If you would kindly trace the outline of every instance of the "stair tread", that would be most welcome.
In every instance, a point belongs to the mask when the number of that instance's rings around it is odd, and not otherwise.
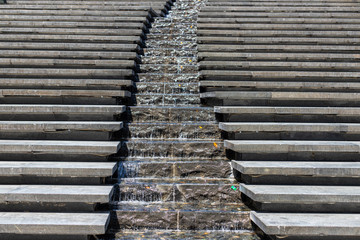
[[[3,97],[67,97],[71,96],[82,97],[100,97],[104,98],[109,97],[131,97],[131,92],[124,90],[82,90],[76,89],[78,90],[60,89],[4,89],[0,91],[0,98]]]
[[[120,147],[121,143],[116,141],[111,142],[109,141],[66,141],[44,140],[0,140],[0,153],[35,153],[71,154],[102,154],[109,155],[117,153]]]
[[[316,186],[278,185],[258,185],[240,184],[240,191],[249,197],[253,200],[258,202],[269,203],[281,203],[304,204],[317,204],[350,203],[359,203],[360,187],[354,186]]]
[[[267,234],[271,235],[304,236],[358,236],[360,225],[360,214],[318,214],[308,213],[304,214],[300,213],[269,213],[251,212],[251,220]]]
[[[4,203],[15,202],[68,202],[72,203],[76,202],[99,203],[106,203],[110,201],[111,193],[112,195],[113,186],[106,186],[102,185],[98,186],[86,186],[78,185],[80,186],[70,185],[0,185],[0,202]]]
[[[33,132],[50,132],[67,130],[90,131],[109,131],[111,132],[120,130],[124,124],[121,122],[104,122],[94,121],[88,122],[82,121],[84,122],[78,121],[0,121],[0,132],[15,131],[28,132],[26,131]]]
[[[354,141],[306,141],[284,140],[232,140],[224,140],[224,146],[234,151],[242,152],[261,153],[280,153],[299,152],[314,152],[353,153],[360,153],[360,142]]]
[[[249,113],[258,114],[308,114],[321,115],[325,114],[336,115],[342,116],[340,115],[354,115],[356,116],[360,114],[360,108],[352,107],[280,107],[276,106],[272,107],[271,106],[267,107],[267,106],[263,107],[259,106],[250,106],[252,107],[247,106],[241,107],[237,106],[231,107],[225,106],[227,107],[214,107],[215,112],[225,114],[251,114]]]
[[[21,161],[0,161],[0,176],[18,176],[27,175],[36,176],[59,177],[105,177],[112,176],[116,170],[117,164],[112,162],[53,162]]]
[[[104,234],[110,217],[110,213],[45,213],[13,212],[1,212],[0,217],[1,233],[18,234],[57,234],[90,235]]]
[[[360,124],[354,123],[297,123],[275,122],[236,122],[232,123],[226,122],[219,122],[219,128],[225,131],[230,132],[248,132],[246,131],[254,132],[252,131],[261,132],[275,132],[279,131],[284,132],[331,132],[348,133],[348,134],[360,132]]]
[[[318,162],[300,161],[302,162],[294,161],[232,161],[232,167],[243,174],[254,175],[274,175],[297,176],[327,177],[358,177],[360,170],[360,162]]]

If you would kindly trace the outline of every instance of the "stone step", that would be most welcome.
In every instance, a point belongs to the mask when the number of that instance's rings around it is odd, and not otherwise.
[[[214,91],[212,92],[201,93],[200,96],[205,102],[204,103],[208,105],[249,105],[249,103],[253,103],[257,105],[261,105],[265,104],[268,105],[299,106],[358,106],[357,102],[360,98],[360,94],[349,92],[297,92],[291,91],[287,92],[253,91]]]
[[[0,135],[1,139],[8,139],[37,140],[35,139],[44,140],[80,140],[107,141],[111,140],[114,133],[119,131],[123,126],[123,122],[78,122],[64,121],[60,122],[54,121],[0,121]]]
[[[223,2],[210,2],[205,5],[208,6],[212,6],[210,7],[217,6],[232,6],[236,7],[241,6],[259,6],[263,7],[268,6],[281,6],[294,7],[298,6],[309,7],[317,6],[322,7],[336,7],[341,6],[341,7],[345,6],[345,7],[349,6],[354,7],[358,6],[355,2],[351,3],[351,2],[303,2],[276,2],[278,1],[272,2],[254,2],[250,1],[240,2],[232,2],[234,1],[227,2],[221,1]]]
[[[7,51],[11,49],[24,50],[43,50],[78,51],[108,51],[131,52],[135,52],[140,50],[138,44],[125,44],[103,43],[66,43],[62,42],[57,43],[49,42],[0,42],[0,49]]]
[[[130,106],[127,118],[132,122],[170,122],[174,123],[189,122],[198,122],[215,121],[212,107],[204,107],[196,106],[198,107],[178,106],[150,106],[146,105],[144,106]]]
[[[68,29],[74,28],[89,29],[96,28],[113,29],[111,28],[122,29],[130,28],[133,29],[145,29],[144,23],[140,22],[88,22],[84,21],[80,22],[62,21],[0,21],[0,27],[2,28],[6,27],[23,28],[29,27],[33,28],[37,27],[46,28],[70,28]]]
[[[165,203],[119,202],[118,206],[118,210],[115,210],[115,215],[113,221],[116,225],[111,228],[123,231],[127,229],[155,229],[200,230],[205,230],[209,229],[216,230],[241,230],[251,230],[251,226],[249,218],[249,210],[241,203],[229,204],[225,203],[213,205],[209,204],[202,205],[201,203],[196,204],[170,203]],[[156,223],[151,219],[157,219]]]
[[[200,95],[198,94],[168,94],[164,95],[163,93],[158,94],[154,93],[146,93],[144,94],[138,93],[136,94],[135,95],[137,104],[140,105],[145,105],[174,106],[189,106],[194,105],[192,106],[196,107],[200,104]]]
[[[199,12],[199,18],[240,18],[244,17],[255,18],[259,17],[264,18],[268,17],[271,18],[320,18],[318,19],[325,18],[323,19],[330,18],[346,18],[351,19],[358,18],[358,13],[354,12],[336,12],[334,7],[335,12],[326,12],[331,9],[329,8],[323,12],[316,12],[314,13],[310,11],[298,12],[290,12],[286,10],[283,12],[270,12],[272,11],[264,12],[260,12],[250,11],[254,8],[250,6],[251,10],[249,11],[240,12],[230,11],[226,12],[220,11],[217,7],[215,12]],[[280,11],[279,7],[276,7],[277,10]],[[357,11],[358,7],[354,10]]]
[[[41,58],[64,59],[90,59],[101,60],[105,59],[120,60],[130,60],[140,62],[140,56],[135,52],[118,52],[112,51],[114,52],[100,51],[65,51],[57,50],[59,51],[43,50],[1,50],[1,56],[4,58],[20,58],[24,59],[33,58],[37,58],[36,61]]]
[[[283,123],[253,122],[229,123],[223,122],[219,122],[219,128],[224,131],[229,132],[241,133],[242,132],[316,132],[333,132],[349,134],[356,134],[360,133],[360,124],[342,123]]]
[[[177,123],[162,123],[154,122],[156,123],[149,122],[151,123],[131,123],[128,125],[129,131],[131,134],[131,138],[143,138],[166,139],[172,140],[181,139],[217,139],[221,138],[217,123],[208,122],[204,122],[192,123],[186,122],[181,124]],[[1,127],[1,121],[0,124]]]
[[[290,80],[302,80],[313,81],[315,80],[319,82],[324,81],[338,80],[342,79],[342,81],[355,81],[359,78],[360,74],[359,72],[351,71],[353,72],[336,72],[326,71],[322,72],[318,71],[317,72],[313,71],[309,72],[303,71],[240,71],[228,70],[230,71],[222,70],[202,70],[201,75],[202,79],[209,80],[209,79],[214,80],[214,79],[221,80],[251,80],[272,80],[276,79],[277,81]]]
[[[343,53],[345,54],[323,53],[259,53],[255,52],[251,53],[231,52],[200,52],[198,56],[202,63],[206,62],[210,63],[224,61],[229,61],[225,63],[231,63],[230,61],[247,61],[247,63],[251,64],[251,61],[268,60],[279,61],[297,61],[312,62],[316,61],[329,62],[349,62],[354,63],[360,61],[360,57],[356,54],[351,54]]]
[[[189,83],[198,81],[198,75],[193,73],[161,73],[155,72],[157,73],[141,73],[137,74],[140,82],[189,82]]]
[[[155,158],[159,157],[168,158],[174,158],[178,157],[185,158],[191,158],[212,160],[215,159],[223,159],[224,155],[223,143],[217,139],[216,140],[188,139],[167,140],[147,139],[130,139],[124,142],[123,143],[122,151],[126,151],[119,154],[125,154],[122,156],[127,156],[127,158],[148,157]],[[153,148],[157,145],[156,149]]]
[[[178,56],[180,57],[172,56],[168,56],[160,55],[160,56],[156,54],[151,54],[151,56],[148,55],[142,56],[141,60],[142,64],[153,64],[155,61],[161,63],[174,64],[178,64],[187,65],[185,64],[192,65],[196,65],[197,63],[197,58],[194,56]]]
[[[100,2],[94,1],[68,1],[56,2],[57,6],[66,5],[83,5],[88,6],[86,5],[107,6],[141,6],[145,7],[146,6],[148,7],[153,5],[156,6],[164,6],[165,2],[160,0],[158,1],[153,1],[149,2],[149,1],[136,2],[124,1],[126,2],[120,1],[104,1]],[[53,5],[54,1],[50,0],[50,1],[43,0],[31,1],[22,0],[20,1],[10,1],[9,0],[8,5]],[[172,3],[172,1],[167,1],[168,4]]]
[[[121,239],[145,239],[147,240],[159,238],[168,239],[195,239],[198,237],[202,239],[207,239],[205,238],[214,239],[231,239],[236,235],[238,239],[245,240],[260,240],[253,232],[244,230],[200,230],[156,230],[123,230],[120,232],[116,232],[115,237]]]
[[[119,163],[119,170],[123,179],[128,178],[142,178],[142,181],[149,179],[158,179],[170,182],[173,178],[177,182],[185,180],[203,180],[205,179],[211,183],[211,179],[226,178],[230,180],[231,168],[228,160],[217,160],[213,161],[201,160],[196,160],[188,161],[185,159],[180,160],[169,158],[167,159],[158,159],[151,161],[147,161],[143,159],[138,161],[123,161]]]
[[[177,183],[179,182],[171,183],[162,182],[158,183],[126,183],[120,184],[120,201],[141,202],[170,202],[193,203],[200,203],[206,204],[210,203],[214,204],[219,203],[236,203],[241,201],[240,192],[232,189],[233,184],[225,183],[218,181],[215,183]]]
[[[240,190],[244,196],[242,197],[243,201],[251,206],[256,210],[276,212],[294,212],[298,213],[305,212],[343,212],[347,213],[350,212],[354,213],[359,211],[359,200],[360,188],[355,186],[304,186],[282,185],[256,185],[240,184]]]
[[[279,184],[290,185],[290,184],[297,185],[301,184],[306,185],[341,185],[343,186],[348,185],[350,186],[359,184],[358,173],[360,169],[360,163],[356,162],[327,162],[291,161],[232,161],[232,165],[234,173],[234,177],[240,182],[243,182],[251,184],[271,184],[275,185]]]
[[[163,57],[167,58],[168,57],[192,57],[196,56],[197,52],[196,50],[188,49],[185,51],[178,48],[179,46],[176,48],[151,48],[151,47],[143,49],[144,53],[144,58],[149,58],[150,56],[155,57]]]
[[[148,25],[150,21],[146,18],[150,18],[150,14],[145,12],[140,16],[86,16],[52,15],[51,14],[47,15],[42,14],[40,15],[2,15],[1,18],[2,21],[27,21],[31,22],[38,21],[45,21],[49,22],[53,21],[70,22],[103,22],[110,23],[119,22],[124,23],[139,22]]]
[[[241,122],[252,122],[256,121],[265,122],[325,122],[332,122],[359,123],[360,109],[355,107],[290,107],[268,106],[260,107],[262,106],[250,106],[252,107],[244,106],[239,107],[233,106],[227,107],[214,107],[215,112],[224,116],[222,121]]]
[[[166,11],[165,3],[144,4],[138,5],[122,5],[114,4],[108,5],[100,4],[96,5],[78,4],[56,4],[58,3],[52,4],[34,4],[7,4],[0,7],[0,9],[19,10],[17,9],[24,10],[41,10],[39,9],[48,10],[90,10],[113,11],[147,11],[150,7],[157,11]]]
[[[263,90],[272,91],[276,90],[303,91],[339,91],[343,92],[352,91],[357,91],[360,87],[360,83],[354,82],[305,82],[297,81],[299,82],[291,81],[280,81],[282,82],[274,81],[218,81],[215,80],[211,81],[200,81],[200,88],[204,90],[201,92],[220,91],[233,91],[237,90],[240,91],[251,90]]]
[[[209,70],[245,70],[249,69],[265,71],[268,70],[280,71],[282,70],[291,71],[291,70],[298,71],[300,70],[307,71],[360,71],[360,63],[348,62],[344,63],[340,62],[314,62],[282,61],[200,61],[200,69]],[[1,65],[1,58],[0,63]]]
[[[145,17],[150,18],[151,14],[148,8],[146,7],[141,10],[126,11],[112,10],[103,10],[105,11],[99,10],[74,10],[70,11],[66,10],[28,10],[14,9],[16,10],[10,9],[5,9],[0,7],[0,16],[9,15],[18,15],[47,16],[51,15],[60,16],[87,16],[110,17]],[[6,20],[3,17],[2,20]],[[5,4],[1,6],[6,6]]]
[[[15,78],[28,77],[35,78],[39,77],[50,78],[69,78],[73,77],[78,78],[98,78],[105,79],[103,78],[112,79],[117,79],[121,77],[131,79],[133,76],[134,71],[131,69],[87,69],[65,68],[28,68],[30,67],[24,68],[6,68],[4,67],[0,69],[0,75],[3,77],[11,77]]]
[[[198,67],[197,65],[193,65],[183,64],[185,65],[179,64],[142,64],[138,67],[140,67],[140,71],[144,73],[160,73],[158,72],[167,73],[175,73],[179,74],[184,73],[197,73],[198,71]]]
[[[76,69],[85,68],[100,68],[104,69],[106,68],[110,69],[114,68],[121,69],[135,69],[135,64],[133,60],[105,60],[101,59],[101,60],[95,59],[97,60],[69,59],[61,59],[31,58],[3,58],[3,55],[0,59],[0,67],[19,67],[17,66],[25,67],[32,67],[36,68],[43,67],[54,67],[61,68],[59,67],[78,68]]]
[[[0,27],[0,33],[5,34],[46,34],[69,35],[86,35],[90,36],[94,35],[111,36],[140,36],[144,33],[142,29],[110,29],[106,28],[102,29],[91,28],[91,32],[89,29],[77,28],[60,28],[28,27],[20,28],[14,27]]]
[[[284,236],[289,237],[298,237],[311,240],[330,239],[356,239],[358,235],[360,223],[360,214],[330,214],[312,213],[314,214],[307,213],[267,213],[251,212],[251,220],[267,235],[282,237]]]
[[[224,29],[231,30],[306,30],[335,31],[355,31],[360,29],[359,24],[343,24],[339,25],[333,24],[323,24],[325,23],[319,24],[277,24],[273,23],[269,24],[265,23],[241,23],[236,24],[224,23],[198,23],[197,28],[202,30],[213,29],[220,30]]]
[[[26,33],[20,33],[18,34],[2,34],[0,37],[0,41],[17,42],[24,42],[28,41],[29,42],[33,41],[44,42],[43,44],[54,43],[60,42],[63,43],[77,43],[79,42],[84,44],[91,43],[115,43],[122,44],[120,43],[127,44],[136,44],[143,45],[143,41],[139,35],[131,36],[118,36],[96,35],[73,35],[55,34],[57,33],[51,34],[42,34],[30,33],[32,34]],[[136,48],[131,49],[133,52]]]
[[[298,44],[299,45],[308,45],[314,47],[317,45],[341,45],[339,46],[331,46],[336,47],[343,48],[348,46],[340,46],[350,44],[355,46],[359,44],[359,39],[355,37],[336,37],[332,38],[326,37],[314,37],[314,38],[306,36],[302,37],[294,36],[296,37],[284,36],[266,36],[262,37],[256,36],[243,36],[239,37],[227,36],[222,37],[216,36],[199,36],[197,39],[199,43],[208,44],[244,44],[245,46],[251,44],[264,44],[268,43],[273,45],[287,46]],[[253,50],[258,50],[255,46]],[[282,52],[280,48],[278,52]],[[322,52],[327,52],[325,51],[319,51]]]
[[[96,90],[111,89],[128,89],[132,88],[134,83],[130,80],[126,80],[120,79],[116,80],[102,79],[49,79],[25,78],[2,78],[0,83],[0,87],[4,90],[5,89],[38,89],[36,90],[45,89],[60,89],[64,90],[69,89],[89,89]]]
[[[111,201],[113,193],[113,186],[87,186],[65,185],[0,185],[0,208],[3,211],[29,211],[33,212],[42,211],[95,211],[95,205],[100,204],[108,203]]]
[[[20,238],[23,236],[29,238],[34,237],[37,239],[45,237],[58,240],[59,239],[76,239],[83,240],[88,239],[88,235],[97,235],[104,234],[110,221],[110,213],[40,213],[18,212],[2,212],[0,215],[1,235],[7,239],[14,237],[13,233]]]
[[[142,82],[138,82],[140,83],[136,83],[136,87],[137,93],[145,94],[148,93],[152,93],[161,94],[159,93],[168,94],[199,94],[199,84],[197,83],[180,82],[176,83],[166,82],[160,83]]]
[[[280,17],[268,17],[264,18],[260,17],[243,17],[245,18],[239,17],[228,18],[224,17],[211,17],[213,18],[200,17],[198,20],[199,23],[265,23],[281,24],[279,23],[288,24],[344,24],[355,24],[360,23],[360,20],[355,18],[313,18],[307,17],[309,18],[302,18],[300,17],[296,18],[288,17],[284,18]],[[340,3],[334,3],[337,4],[342,4]],[[226,4],[226,2],[223,3]]]
[[[323,12],[327,13],[330,12],[342,13],[353,12],[357,13],[359,9],[358,6],[353,7],[353,6],[348,7],[346,6],[337,7],[327,6],[316,7],[310,6],[305,6],[289,6],[285,7],[269,6],[206,6],[201,9],[202,12],[230,12],[228,11],[237,12],[272,12],[270,13],[277,12],[310,12],[312,13]]]
[[[27,154],[25,153],[42,154],[57,154],[61,153],[66,155],[67,154],[91,154],[104,155],[106,156],[117,153],[120,148],[120,142],[114,141],[110,142],[110,141],[105,142],[95,141],[52,141],[30,140],[0,140],[0,153],[4,154],[5,153],[16,153],[21,154],[19,153]]]
[[[360,142],[354,141],[284,141],[272,140],[254,141],[246,140],[248,141],[236,140],[225,140],[224,143],[225,148],[227,148],[237,152],[250,153],[290,153],[295,152],[299,153],[303,152],[320,153],[324,152],[331,153],[358,153],[360,150]]]
[[[360,50],[360,46],[352,45],[315,45],[317,44],[308,45],[304,44],[300,45],[283,45],[285,44],[277,45],[254,45],[230,44],[231,42],[226,45],[223,43],[226,38],[220,37],[218,39],[222,45],[218,44],[199,44],[197,49],[201,52],[205,51],[210,52],[258,52],[265,53],[269,52],[280,53],[288,52],[301,53],[350,53],[355,52]],[[201,38],[202,37],[198,37],[199,43],[202,43]],[[234,38],[229,38],[232,41],[237,39]],[[213,38],[210,39],[213,41]]]
[[[38,104],[34,105],[28,104],[0,104],[0,119],[4,121],[14,120],[23,121],[23,120],[28,121],[38,120],[45,121],[51,121],[56,120],[60,121],[77,120],[75,121],[82,120],[86,121],[95,120],[103,121],[110,120],[114,120],[114,117],[118,117],[126,111],[126,107],[121,105],[52,105]]]
[[[113,162],[52,162],[24,161],[0,161],[0,179],[3,184],[45,184],[80,185],[78,184],[93,185],[104,184],[108,178],[113,176],[117,169],[117,163]]]

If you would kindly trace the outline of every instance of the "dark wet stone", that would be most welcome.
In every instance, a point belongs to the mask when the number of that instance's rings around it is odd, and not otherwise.
[[[198,122],[215,121],[215,117],[213,108],[189,107],[161,107],[139,106],[130,107],[130,111],[129,115],[130,121],[135,122],[170,122],[174,123],[181,122]]]
[[[197,212],[187,211],[189,212],[184,211],[179,213],[179,228],[183,230],[195,230],[193,229],[205,230],[251,230],[251,223],[249,215],[249,212],[237,212],[233,213],[225,212],[215,212],[209,211]]]
[[[194,65],[184,65],[178,64],[174,65],[170,64],[161,64],[155,63],[157,64],[142,64],[140,67],[141,72],[154,73],[160,72],[167,73],[178,73],[176,74],[185,73],[189,73],[198,72],[198,66]]]
[[[206,162],[205,163],[197,162],[175,163],[175,175],[179,177],[199,177],[206,178],[210,177],[217,178],[226,178],[230,177],[232,170],[229,161],[225,160],[224,161],[218,160],[220,161]]]
[[[145,64],[152,64],[155,62],[159,64],[173,64],[192,65],[196,65],[197,63],[197,58],[193,56],[181,57],[169,56],[165,56],[159,55],[161,56],[155,55],[151,56],[143,57],[142,59],[142,63]]]
[[[140,73],[139,75],[138,73],[139,81],[142,82],[176,82],[198,82],[198,75],[190,74],[171,74],[173,73],[161,74],[154,73],[152,74],[146,74]]]
[[[168,94],[198,94],[199,92],[199,87],[198,83],[151,83],[145,82],[147,83],[138,83],[136,84],[137,92],[143,94],[150,93],[161,94],[159,93]]]
[[[241,202],[241,194],[239,190],[233,190],[231,184],[227,185],[221,184],[178,184],[177,187],[178,191],[176,197],[178,201],[189,202],[194,202],[198,201],[211,203],[214,202]]]
[[[177,47],[175,48],[151,48],[144,49],[144,58],[152,57],[161,56],[169,58],[180,57],[193,57],[197,55],[197,51],[195,50],[182,50]],[[156,61],[152,61],[153,64]]]
[[[136,94],[136,101],[138,105],[161,105],[159,106],[168,105],[174,105],[172,106],[180,105],[184,106],[195,105],[199,105],[200,103],[200,99],[199,94],[156,94],[150,93],[148,94]]]
[[[166,202],[167,201],[171,201],[174,199],[173,195],[174,191],[173,189],[173,185],[165,184],[132,184],[126,183],[128,184],[120,184],[120,201],[138,201],[151,202],[162,201]]]
[[[122,210],[120,211],[115,211],[116,215],[112,220],[112,225],[110,226],[114,229],[139,229],[143,228],[152,229],[177,229],[177,212],[165,211],[158,212],[140,211],[130,211]]]

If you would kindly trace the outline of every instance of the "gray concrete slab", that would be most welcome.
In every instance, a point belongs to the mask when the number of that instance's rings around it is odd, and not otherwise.
[[[23,161],[0,161],[0,177],[24,176],[53,177],[108,177],[113,175],[117,168],[117,164],[113,162],[49,162]]]
[[[360,214],[317,214],[281,213],[267,213],[251,212],[251,219],[256,225],[268,235],[305,236],[360,236]]]
[[[283,92],[251,91],[216,91],[212,92],[208,92],[199,94],[201,98],[214,98],[224,100],[263,100],[286,101],[345,101],[347,102],[356,101],[356,102],[360,100],[360,93],[350,93],[345,92],[341,93],[337,92]]]
[[[254,201],[261,203],[274,204],[340,204],[359,204],[360,200],[360,187],[352,186],[307,186],[285,185],[258,185],[240,184],[240,191],[246,195]]]
[[[268,24],[264,23],[260,24],[250,23],[240,23],[236,24],[222,23],[198,23],[198,29],[221,29],[252,30],[326,30],[341,31],[356,30],[360,30],[360,26],[357,24],[343,24],[339,25],[331,24],[274,24],[276,23]]]
[[[89,122],[69,121],[0,121],[0,132],[45,132],[68,131],[101,131],[112,132],[119,131],[123,126],[123,122],[103,122],[93,121]]]
[[[88,141],[43,141],[39,140],[35,141],[29,140],[0,140],[0,154],[9,153],[18,154],[22,153],[53,154],[92,154],[101,155],[105,156],[117,153],[120,148],[121,143],[116,141],[112,142]]]
[[[221,91],[224,88],[232,89],[236,88],[243,89],[267,89],[271,90],[278,89],[298,90],[298,91],[306,89],[306,90],[331,91],[341,91],[358,90],[360,87],[360,83],[354,82],[317,82],[295,81],[224,81],[211,80],[207,81],[202,81],[199,83],[201,87],[213,88]]]
[[[234,17],[230,18],[226,17],[215,17],[209,18],[201,16],[197,19],[199,23],[262,23],[272,23],[277,24],[275,23],[294,24],[300,23],[307,24],[355,24],[360,23],[360,19],[352,18],[354,19],[340,18],[323,18],[309,17],[305,18],[297,17],[299,18],[289,17],[284,18],[278,17],[265,17],[267,18],[259,17],[251,17],[253,18],[245,17]],[[342,4],[340,3],[333,3],[336,4]]]
[[[305,115],[324,115],[347,116],[356,116],[360,115],[360,108],[352,107],[293,107],[271,107],[263,106],[265,107],[257,106],[249,106],[239,107],[235,106],[231,107],[223,106],[225,107],[214,107],[214,111],[218,113],[225,114],[271,114],[286,115],[290,114]]]
[[[106,186],[102,185],[94,186],[87,186],[65,185],[0,185],[0,203],[5,203],[10,204],[13,202],[29,203],[30,202],[57,203],[108,203],[111,199],[113,192],[113,186]]]
[[[357,178],[360,174],[360,162],[313,162],[303,161],[299,162],[293,161],[232,161],[232,167],[243,174],[250,175],[274,175],[297,176],[326,177],[355,177]]]
[[[25,88],[32,89],[30,88],[45,89],[43,88],[49,89],[54,88],[58,89],[59,88],[94,89],[116,89],[135,86],[134,85],[132,80],[118,79],[114,80],[104,79],[64,79],[30,78],[2,78],[0,84],[3,89],[6,88],[10,89],[13,88],[20,89]]]
[[[277,140],[225,140],[223,145],[227,148],[232,150],[236,152],[245,153],[289,153],[293,152],[299,153],[303,152],[324,153],[360,153],[360,142],[352,141],[299,141],[291,140],[287,141]]]
[[[131,97],[131,92],[124,90],[74,90],[60,89],[52,90],[48,89],[44,90],[40,89],[4,89],[0,91],[0,98],[15,97],[74,97],[105,98],[127,98]]]
[[[352,123],[300,123],[266,122],[241,122],[235,123],[219,122],[219,128],[227,132],[290,132],[314,132],[312,133],[321,132],[328,132],[350,134],[355,134],[360,133],[360,124]]]
[[[80,235],[93,235],[104,234],[109,221],[109,213],[40,213],[2,212],[0,215],[0,233],[27,234],[37,234],[41,235],[46,234],[52,234],[57,235],[57,234]]]

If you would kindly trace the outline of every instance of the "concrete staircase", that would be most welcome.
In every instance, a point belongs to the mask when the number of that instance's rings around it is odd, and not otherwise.
[[[358,92],[359,67],[357,53],[359,49],[358,30],[360,2],[344,0],[298,1],[266,1],[256,0],[243,2],[224,0],[210,0],[199,14],[198,42],[201,76],[200,82],[202,103],[215,107],[227,152],[227,156],[231,159],[235,177],[239,182],[243,202],[252,209],[251,220],[259,235],[265,239],[360,239],[358,186],[359,156],[359,109]]]
[[[123,120],[127,105],[131,104],[131,93],[134,89],[134,82],[146,31],[154,16],[163,16],[170,7],[171,2],[159,1],[67,1],[55,3],[47,0],[31,1],[21,1],[11,0],[0,6],[0,164],[0,239],[91,239],[95,236],[109,237],[107,227],[111,223],[110,212],[112,204],[118,199],[118,160],[121,153],[122,144],[119,134],[124,129]]]

